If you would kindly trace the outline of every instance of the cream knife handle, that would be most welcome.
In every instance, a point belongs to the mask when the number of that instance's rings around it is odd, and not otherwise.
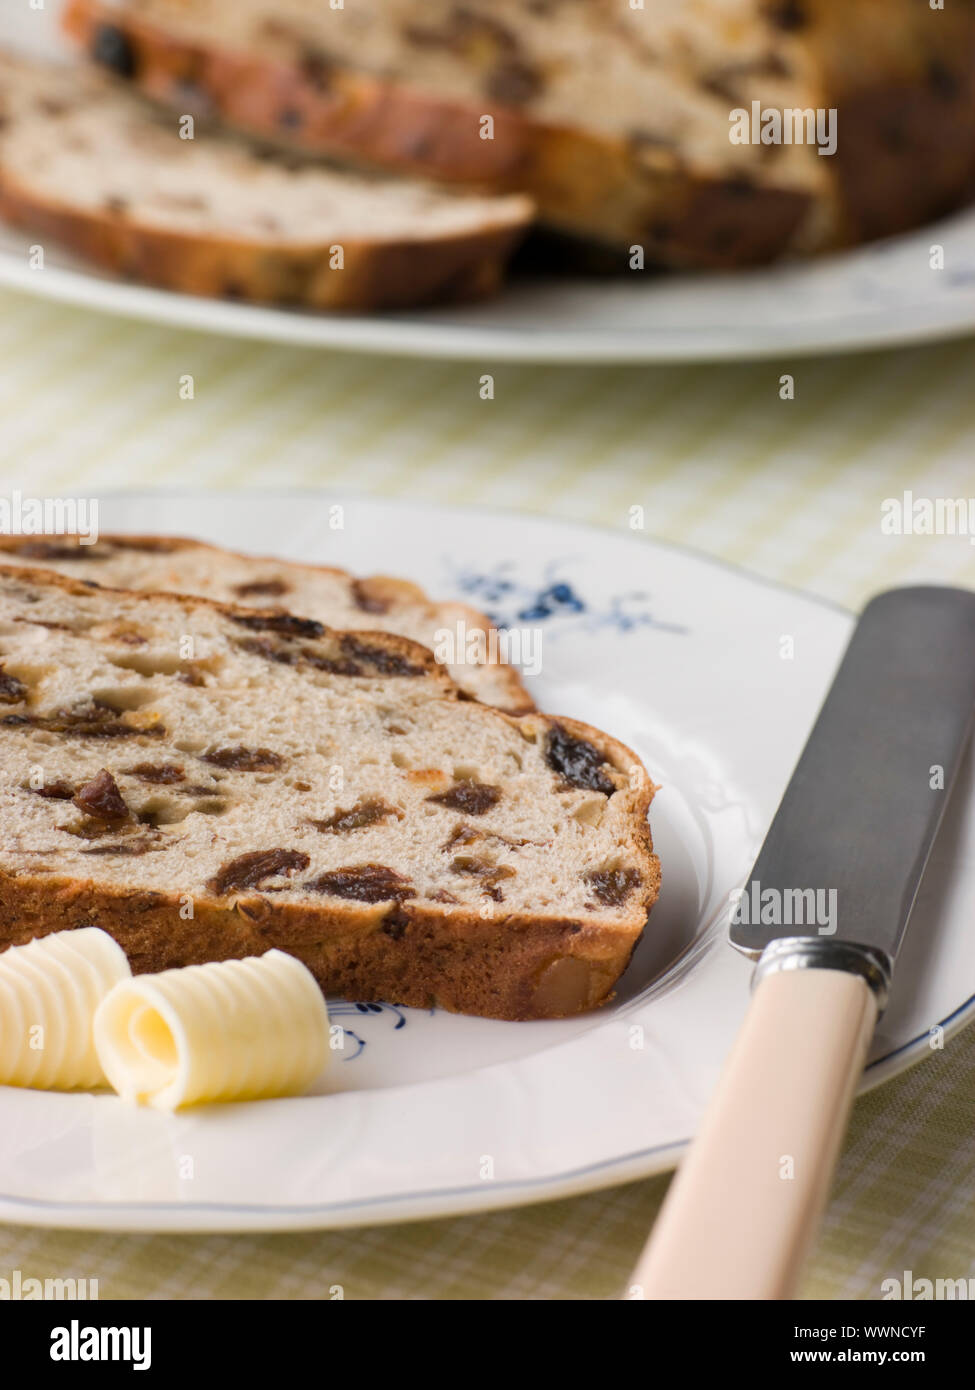
[[[696,1138],[679,1169],[624,1297],[655,1299],[786,1299],[792,1296],[824,1206],[852,1102],[877,1017],[877,998],[863,976],[840,970],[806,967],[770,973],[758,980],[747,1015]]]

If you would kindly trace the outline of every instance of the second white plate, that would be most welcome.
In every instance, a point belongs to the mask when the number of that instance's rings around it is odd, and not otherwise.
[[[0,285],[105,312],[187,328],[294,345],[419,356],[545,362],[656,362],[732,360],[858,350],[945,338],[975,331],[975,210],[911,234],[837,256],[733,274],[664,275],[642,272],[611,279],[560,278],[512,281],[497,299],[484,303],[386,315],[326,315],[203,299],[143,287],[92,270],[55,245],[45,246],[44,269],[31,269],[28,252],[34,237],[0,227]],[[44,9],[7,6],[0,13],[0,41],[43,54],[70,53],[57,34],[60,0],[50,0]],[[931,246],[943,246],[943,270],[931,269]]]

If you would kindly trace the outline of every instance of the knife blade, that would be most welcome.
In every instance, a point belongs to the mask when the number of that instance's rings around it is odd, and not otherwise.
[[[781,1298],[793,1295],[826,1198],[848,1115],[879,1012],[886,1004],[899,948],[975,717],[975,593],[950,588],[918,587],[887,591],[870,601],[858,623],[745,886],[732,897],[730,944],[757,961],[750,1008],[695,1139],[682,1162],[626,1296],[653,1298]]]
[[[761,962],[760,976],[772,969],[818,964],[861,971],[885,1003],[896,957],[975,717],[975,593],[947,588],[917,587],[889,591],[873,599],[863,612],[746,884],[731,907],[730,942]]]

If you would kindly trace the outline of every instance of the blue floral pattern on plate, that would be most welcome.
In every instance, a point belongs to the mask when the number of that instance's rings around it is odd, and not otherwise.
[[[564,577],[571,562],[568,558],[549,562],[538,581],[530,582],[517,576],[514,561],[501,561],[490,571],[476,570],[449,560],[445,561],[451,586],[480,606],[499,629],[510,629],[529,624],[548,623],[546,631],[553,639],[582,631],[613,630],[622,633],[651,629],[684,635],[687,628],[658,618],[650,606],[652,597],[644,591],[629,591],[611,596],[607,602],[595,604],[582,595],[577,584]]]
[[[329,999],[328,1004],[329,1018],[331,1022],[343,1017],[363,1018],[387,1015],[394,1019],[393,1032],[405,1027],[407,1019],[402,1009],[392,1004],[354,1002],[338,999]],[[343,1050],[345,1054],[342,1059],[345,1062],[356,1060],[362,1053],[367,1045],[367,1041],[351,1029],[342,1025],[345,1037],[351,1039],[355,1045],[354,1051]]]

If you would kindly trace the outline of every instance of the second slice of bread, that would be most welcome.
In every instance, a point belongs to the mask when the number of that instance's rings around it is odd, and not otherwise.
[[[241,141],[201,131],[182,139],[179,113],[159,112],[98,72],[0,55],[0,217],[28,230],[41,244],[47,235],[114,272],[186,293],[333,309],[397,307],[479,295],[496,289],[504,264],[532,217],[532,205],[521,196],[455,195],[418,182],[379,178],[272,157]]]
[[[0,562],[49,567],[70,576],[118,588],[181,592],[249,606],[284,608],[333,628],[380,630],[404,636],[436,651],[446,631],[451,634],[457,660],[446,665],[451,677],[464,694],[517,715],[535,708],[513,665],[496,658],[499,644],[475,640],[478,632],[488,639],[493,627],[485,615],[461,603],[432,601],[415,583],[387,576],[356,577],[341,569],[246,555],[186,538],[105,534],[92,544],[83,544],[77,535],[40,536],[0,535]],[[456,636],[459,624],[462,637],[472,636],[460,651]]]

